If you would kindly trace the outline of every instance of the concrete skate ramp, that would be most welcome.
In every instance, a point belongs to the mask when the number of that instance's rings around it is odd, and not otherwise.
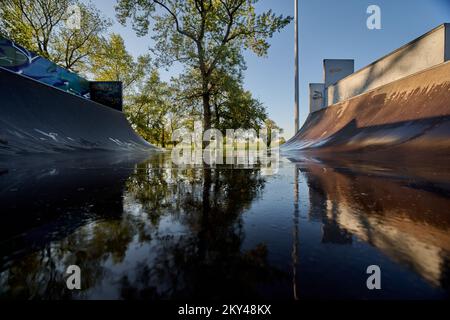
[[[405,154],[420,153],[425,154],[429,152],[450,155],[450,62],[446,62],[435,67],[391,83],[350,99],[311,114],[300,131],[281,147],[284,152],[298,151],[326,153],[331,152],[343,152],[383,154]]]
[[[89,150],[120,151],[127,151],[134,152],[139,151],[156,150],[157,148],[144,140],[134,132],[123,113],[94,102],[0,68],[0,155],[9,155],[27,153],[56,153],[68,151]]]

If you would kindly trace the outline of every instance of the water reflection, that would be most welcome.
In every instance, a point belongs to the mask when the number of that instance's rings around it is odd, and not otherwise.
[[[389,260],[419,276],[434,288],[443,289],[431,293],[417,282],[402,288],[394,288],[398,284],[388,283],[384,286],[394,292],[383,292],[388,297],[395,297],[399,294],[405,294],[409,288],[417,291],[407,293],[407,298],[430,298],[439,292],[448,297],[450,272],[449,258],[450,254],[450,186],[448,178],[448,167],[437,166],[432,163],[409,164],[405,168],[398,164],[394,167],[384,164],[377,164],[329,161],[300,161],[296,168],[304,175],[309,191],[309,206],[308,219],[321,224],[321,243],[347,247],[355,249],[360,241],[368,244]],[[393,282],[407,280],[407,273],[400,269],[385,277]],[[383,261],[383,259],[372,258],[372,261]],[[361,256],[368,253],[361,251]]]
[[[105,155],[72,158],[0,161],[0,198],[3,214],[0,226],[0,297],[32,299],[86,299],[90,298],[133,299],[182,299],[265,298],[269,299],[334,298],[444,298],[449,294],[450,220],[448,213],[450,202],[447,169],[436,175],[436,167],[408,167],[408,172],[377,165],[294,159],[283,162],[278,174],[266,177],[260,169],[241,169],[197,167],[175,168],[166,154],[155,154],[149,157],[124,157]],[[371,264],[379,264],[384,272],[382,293],[367,292],[365,268]],[[65,268],[73,264],[79,265],[82,271],[82,291],[69,291],[65,284]]]
[[[132,168],[129,163],[105,166],[103,162],[96,162],[90,169],[88,182],[78,175],[72,176],[69,168],[55,169],[57,174],[48,176],[39,170],[32,177],[28,171],[14,175],[15,183],[3,179],[2,204],[5,197],[6,207],[23,221],[31,213],[31,222],[24,227],[18,220],[7,221],[9,225],[28,230],[21,234],[9,232],[2,243],[3,255],[1,281],[2,294],[9,297],[38,298],[100,297],[105,298],[188,298],[205,297],[212,299],[227,296],[257,296],[256,285],[283,277],[283,273],[269,266],[266,260],[267,250],[263,242],[250,250],[240,251],[244,235],[241,216],[262,193],[265,181],[258,170],[237,170],[196,168],[172,169],[165,155],[158,154]],[[79,294],[68,291],[63,280],[65,265],[79,265],[83,273],[82,282],[83,292]],[[30,188],[39,192],[37,199],[22,199],[25,194],[31,195]],[[10,185],[22,184],[13,190],[21,195],[11,195]],[[31,244],[33,253],[21,254]],[[34,242],[34,234],[43,235]],[[54,228],[58,236],[52,238]],[[42,191],[41,186],[45,186],[49,191]],[[41,222],[41,216],[50,221]],[[62,217],[55,217],[62,210]],[[43,201],[42,194],[48,197]],[[54,223],[60,223],[55,229]]]

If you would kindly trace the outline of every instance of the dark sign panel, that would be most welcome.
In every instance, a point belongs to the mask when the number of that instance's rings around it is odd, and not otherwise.
[[[91,100],[120,111],[122,111],[122,82],[90,82],[90,96]]]

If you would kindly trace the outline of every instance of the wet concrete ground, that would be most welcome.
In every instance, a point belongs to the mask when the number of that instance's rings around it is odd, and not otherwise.
[[[255,298],[288,300],[309,298],[368,299],[449,299],[450,289],[450,166],[431,160],[425,161],[386,163],[350,159],[328,160],[293,153],[282,159],[278,172],[271,175],[267,170],[193,167],[175,168],[167,155],[131,157],[101,154],[96,156],[35,157],[0,159],[0,194],[1,212],[0,235],[0,298],[47,299],[194,299],[217,300],[228,298]],[[66,288],[65,269],[73,263],[81,267],[82,291],[71,291]],[[369,291],[366,285],[368,265],[378,265],[381,269],[381,290]]]

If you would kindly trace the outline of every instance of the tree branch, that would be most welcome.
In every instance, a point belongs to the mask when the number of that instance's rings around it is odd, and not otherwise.
[[[155,3],[159,5],[167,11],[173,18],[175,22],[176,28],[179,33],[186,36],[190,38],[194,41],[196,42],[198,41],[195,37],[195,36],[188,32],[182,29],[181,29],[178,18],[174,12],[163,3],[160,1],[154,0]]]
[[[215,68],[219,60],[222,49],[225,45],[237,37],[230,38],[231,31],[234,21],[234,16],[236,13],[242,6],[245,2],[245,0],[240,0],[234,8],[230,8],[227,3],[223,0],[219,0],[224,7],[226,11],[228,16],[228,20],[227,27],[220,46],[219,50],[217,50],[217,53],[208,71],[208,75],[209,73],[210,75]]]

